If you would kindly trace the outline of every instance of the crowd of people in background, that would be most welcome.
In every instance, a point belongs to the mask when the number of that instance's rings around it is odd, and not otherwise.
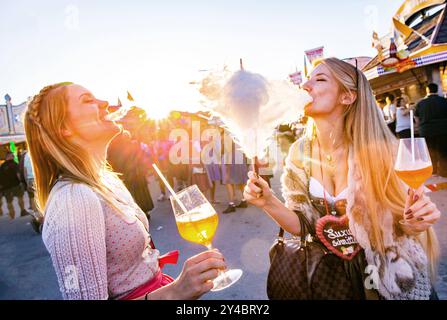
[[[164,184],[153,169],[152,164],[156,164],[173,188],[179,191],[195,183],[212,204],[222,204],[227,207],[221,213],[228,214],[247,207],[247,203],[243,196],[243,190],[250,167],[249,161],[221,126],[210,122],[208,118],[195,114],[174,112],[169,118],[156,121],[148,118],[144,110],[134,107],[120,122],[124,131],[114,138],[108,149],[107,160],[111,167],[117,172],[138,205],[149,218],[156,202],[162,202],[169,199],[169,194]],[[34,200],[34,180],[31,162],[27,150],[19,150],[18,162],[14,161],[14,154],[9,151],[6,155],[6,161],[0,166],[0,214],[2,215],[2,198],[6,199],[9,216],[13,218],[30,214],[34,215],[38,214]],[[189,143],[187,163],[173,163],[170,158],[171,149],[176,143],[170,135],[174,129],[183,129],[188,133]],[[301,132],[290,125],[283,125],[279,129],[278,141],[283,154],[287,154],[288,148]],[[277,160],[269,156],[264,159],[258,160],[257,164],[261,176],[268,181],[273,177],[273,169]],[[216,129],[219,133],[219,139],[215,139],[211,136],[201,140],[193,139],[192,126],[193,121],[200,124],[200,131],[203,132],[208,129]],[[159,193],[156,199],[152,198],[149,186],[151,177],[155,179]],[[200,154],[207,144],[209,152],[206,164]],[[20,208],[20,213],[15,213],[13,204],[16,197]],[[216,195],[218,186],[225,190],[219,199]],[[29,209],[25,208],[24,192],[28,195]],[[110,112],[116,111],[117,106],[109,106]],[[37,232],[39,226],[34,226]]]
[[[415,137],[424,137],[428,147],[433,167],[433,175],[438,176],[447,177],[447,99],[439,95],[439,86],[433,83],[426,85],[426,96],[416,103],[411,102],[403,92],[396,98],[393,94],[388,94],[385,99],[385,104],[382,109],[383,117],[389,128],[399,139],[411,138],[411,127],[413,124]],[[414,117],[411,120],[410,111],[413,110]]]
[[[243,197],[243,190],[250,167],[249,161],[222,127],[216,124],[210,124],[208,119],[197,114],[173,112],[169,118],[156,121],[148,118],[146,112],[139,108],[133,108],[120,122],[124,130],[113,139],[108,149],[107,160],[113,170],[117,172],[138,205],[150,220],[150,213],[155,207],[154,202],[161,202],[169,199],[169,194],[164,184],[153,169],[152,164],[156,164],[172,187],[177,191],[196,184],[212,204],[226,204],[226,209],[221,211],[225,215],[247,207],[247,203]],[[6,197],[9,214],[12,218],[17,216],[14,211],[13,200],[17,197],[21,211],[20,216],[37,213],[34,201],[33,183],[34,179],[29,154],[25,150],[19,154],[19,163],[14,162],[14,155],[8,152],[5,163],[0,167],[1,197]],[[171,149],[177,141],[172,140],[172,130],[184,129],[188,134],[189,141],[187,162],[175,163],[170,158]],[[288,147],[297,137],[293,127],[286,125],[279,128],[280,135],[279,142],[283,154],[287,153]],[[273,167],[277,164],[272,156],[257,161],[260,175],[268,181],[273,177]],[[219,133],[219,139],[215,139],[211,136],[203,139],[194,138],[192,132],[193,121],[199,124],[201,133],[208,129],[216,129]],[[155,179],[159,189],[159,196],[154,200],[149,189],[151,176]],[[206,163],[201,156],[203,148],[208,145],[209,152]],[[216,198],[216,190],[220,186],[225,189],[224,196]],[[28,210],[25,209],[24,192],[27,192],[30,204]],[[109,112],[116,111],[117,106],[109,106]]]
[[[238,209],[247,208],[247,203],[243,197],[243,191],[250,165],[248,160],[229,136],[224,129],[215,124],[210,124],[208,120],[195,114],[180,115],[155,122],[139,121],[138,118],[146,118],[146,114],[140,115],[129,113],[123,121],[123,126],[131,135],[137,150],[132,150],[133,162],[128,160],[129,156],[124,155],[123,148],[130,146],[131,142],[120,142],[121,138],[115,138],[109,150],[109,161],[117,172],[127,171],[114,162],[121,157],[125,161],[121,162],[135,172],[142,168],[146,175],[139,174],[140,179],[145,176],[147,180],[152,174],[158,182],[160,193],[156,201],[161,202],[168,199],[169,195],[163,182],[153,170],[151,165],[155,163],[173,188],[178,191],[195,184],[213,205],[227,202],[227,208],[221,212],[225,214],[234,212]],[[188,133],[189,141],[187,162],[174,163],[170,157],[173,147],[177,142],[169,136],[174,129],[183,129]],[[140,184],[140,190],[130,187],[129,189],[136,201],[148,215],[153,205],[149,195]],[[219,140],[212,137],[198,140],[192,133],[192,125],[194,121],[198,122],[202,133],[208,129],[216,129],[219,133]],[[274,160],[266,158],[259,162],[260,174],[268,178],[273,177]],[[216,199],[216,188],[221,185],[226,188],[226,198]],[[207,162],[203,162],[202,150],[208,144]],[[144,198],[133,194],[135,193],[145,194]],[[290,143],[296,139],[294,135],[290,130],[290,134],[294,137]],[[126,182],[125,173],[122,177]],[[225,143],[226,139],[232,143]]]
[[[247,203],[243,196],[243,189],[250,167],[249,162],[234,142],[224,143],[227,133],[220,126],[210,123],[207,118],[196,114],[174,112],[166,119],[155,121],[148,118],[145,111],[134,107],[121,122],[125,130],[113,140],[108,150],[108,162],[116,172],[120,172],[120,177],[142,210],[150,217],[150,212],[154,207],[154,202],[149,189],[149,178],[155,177],[160,191],[156,201],[161,202],[170,198],[165,186],[153,170],[152,164],[156,164],[172,186],[179,191],[191,185],[196,184],[212,204],[227,202],[226,209],[221,212],[227,214],[247,207]],[[382,109],[384,119],[390,129],[399,139],[411,137],[411,125],[410,110],[414,111],[414,120],[415,136],[425,137],[429,149],[435,175],[447,177],[447,99],[438,95],[438,86],[430,83],[426,89],[428,95],[417,103],[411,103],[405,95],[395,96],[391,94],[386,96],[385,104]],[[6,206],[10,217],[23,216],[37,212],[34,200],[32,165],[27,151],[23,149],[15,162],[13,153],[7,152],[4,163],[0,167],[0,212],[2,216],[2,199],[6,198]],[[171,148],[177,142],[170,139],[170,133],[175,129],[185,129],[190,137],[188,163],[174,163],[169,159]],[[287,154],[289,146],[301,135],[302,127],[306,120],[304,116],[294,125],[283,125],[278,128],[279,135],[278,144],[282,153]],[[213,129],[219,130],[220,140],[209,138],[209,140],[193,140],[192,127],[193,120],[200,124],[200,130]],[[257,163],[260,175],[270,184],[276,159],[268,156]],[[200,155],[204,146],[212,142],[211,153],[207,156],[211,161],[204,163]],[[226,199],[216,199],[216,188],[221,185],[226,189]],[[18,198],[19,213],[14,212],[13,199]],[[29,209],[25,208],[24,195],[26,191],[29,199]],[[109,106],[110,112],[115,111],[117,107]]]

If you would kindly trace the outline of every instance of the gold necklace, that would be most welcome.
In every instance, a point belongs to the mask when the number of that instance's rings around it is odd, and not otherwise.
[[[324,155],[324,158],[326,163],[326,167],[330,169],[331,170],[328,170],[332,178],[333,177],[335,176],[335,172],[336,166],[333,154],[344,144],[342,140],[336,147],[335,147],[331,154],[327,154],[329,153],[323,151]],[[323,149],[322,148],[318,138],[317,136],[318,147],[319,145],[319,150]]]

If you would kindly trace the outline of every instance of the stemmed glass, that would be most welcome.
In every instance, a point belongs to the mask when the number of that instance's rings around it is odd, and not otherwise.
[[[215,210],[195,184],[175,194],[178,202],[173,196],[170,197],[171,203],[175,217],[179,233],[185,240],[206,246],[209,250],[213,250],[212,242],[218,223],[218,216]],[[220,291],[230,286],[240,279],[243,271],[239,269],[228,270],[223,271],[219,270],[219,276],[212,281],[214,285],[212,291]]]
[[[414,190],[418,189],[427,179],[431,177],[433,171],[432,164],[428,149],[424,138],[408,138],[406,139],[400,139],[397,157],[394,169],[399,178]],[[400,220],[399,223],[406,224],[406,220]]]

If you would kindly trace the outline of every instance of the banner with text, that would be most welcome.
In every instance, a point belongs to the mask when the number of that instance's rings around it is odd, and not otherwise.
[[[306,50],[305,53],[309,62],[310,62],[312,65],[314,61],[318,59],[323,58],[324,54],[324,46],[322,46],[317,48],[309,50]]]
[[[289,78],[291,82],[295,85],[301,85],[301,84],[303,81],[302,76],[302,72],[300,71],[298,71],[291,74],[289,74]]]

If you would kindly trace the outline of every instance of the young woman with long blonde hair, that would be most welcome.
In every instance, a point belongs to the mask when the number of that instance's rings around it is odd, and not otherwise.
[[[25,132],[35,174],[36,196],[38,208],[44,215],[43,240],[50,254],[57,276],[63,299],[195,299],[209,291],[213,285],[211,281],[225,265],[222,255],[217,251],[206,251],[187,260],[179,277],[174,280],[160,271],[164,263],[176,262],[175,254],[160,257],[152,242],[147,218],[119,179],[106,163],[106,153],[109,142],[120,132],[120,127],[113,122],[106,120],[108,103],[95,98],[93,94],[81,86],[70,83],[60,83],[43,88],[31,101],[25,114]]]
[[[294,235],[300,235],[300,220],[294,211],[302,212],[307,219],[315,225],[324,215],[333,214],[340,217],[346,214],[349,219],[348,227],[362,249],[353,260],[344,262],[347,275],[352,284],[352,298],[361,299],[428,299],[436,296],[431,283],[435,280],[438,251],[437,240],[432,228],[440,216],[439,210],[421,188],[414,193],[400,181],[393,169],[398,142],[387,127],[375,102],[371,88],[364,74],[351,64],[335,58],[329,58],[317,62],[308,81],[302,86],[313,97],[313,102],[305,107],[305,114],[314,120],[311,129],[291,146],[282,178],[282,191],[285,201],[285,205],[272,194],[266,182],[250,172],[244,195],[253,204],[263,209],[285,230]],[[378,275],[374,288],[365,286],[365,269],[368,265],[376,268]],[[403,225],[398,222],[404,217],[407,223]]]

